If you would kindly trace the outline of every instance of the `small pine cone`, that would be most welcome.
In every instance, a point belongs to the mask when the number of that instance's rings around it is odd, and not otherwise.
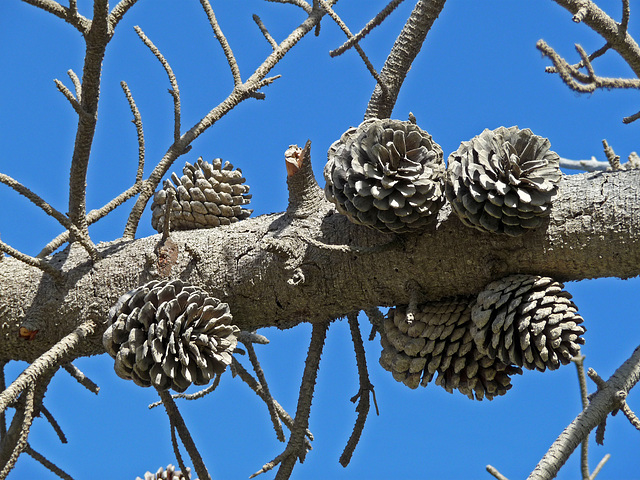
[[[578,355],[580,351],[579,345],[584,343],[582,336],[586,330],[569,293],[563,290],[564,285],[547,277],[527,275],[512,275],[491,283],[478,296],[472,311],[473,324],[471,330],[478,349],[490,357],[533,370],[557,369],[560,365],[569,363],[572,357]]]
[[[159,468],[155,474],[150,472],[146,472],[144,476],[144,480],[186,480],[191,480],[190,468],[186,467],[186,473],[176,469],[173,465],[169,464],[166,469],[166,470],[162,467]],[[136,480],[143,480],[139,477],[137,477]]]
[[[195,164],[186,163],[181,177],[174,173],[170,176],[173,184],[168,180],[164,181],[163,188],[155,193],[152,205],[152,227],[159,232],[163,231],[168,190],[174,194],[170,217],[170,230],[187,230],[201,228],[210,228],[233,223],[248,218],[254,210],[242,208],[250,202],[249,187],[239,168],[234,170],[233,165],[218,158],[209,163],[199,158]]]
[[[514,126],[509,128],[501,127],[492,131],[486,129],[468,142],[462,142],[458,150],[449,155],[445,191],[447,198],[464,224],[486,232],[503,233],[513,236],[523,235],[527,230],[540,226],[544,217],[548,216],[552,199],[557,194],[557,187],[562,177],[559,167],[559,156],[551,150],[549,140],[535,135],[528,129],[521,130]]]
[[[221,374],[231,362],[231,355],[237,344],[236,334],[240,331],[235,325],[231,325],[232,317],[227,304],[209,296],[197,287],[186,284],[179,280],[166,281],[152,281],[122,296],[109,312],[109,326],[103,336],[103,344],[106,350],[115,360],[115,371],[120,377],[133,380],[136,384],[145,387],[153,386],[161,391],[171,388],[179,392],[186,390],[190,384],[205,385],[217,374]]]
[[[383,324],[381,335],[381,342],[383,349],[380,360],[381,366],[392,373],[394,379],[414,389],[419,385],[426,386],[438,372],[435,383],[451,393],[455,388],[472,399],[482,400],[484,398],[491,400],[496,396],[503,395],[512,387],[510,376],[522,373],[521,369],[482,354],[476,347],[470,332],[471,320],[470,299],[460,298],[458,299],[431,302],[418,306],[415,314],[412,319],[405,306],[397,307],[390,310]]]
[[[444,165],[442,149],[429,134],[410,122],[387,119],[370,119],[344,133],[340,139],[332,144],[328,152],[328,162],[324,170],[326,183],[325,192],[327,199],[335,204],[338,211],[348,217],[352,222],[369,226],[385,232],[404,232],[420,230],[435,221],[439,210],[444,202],[443,184],[444,176]]]

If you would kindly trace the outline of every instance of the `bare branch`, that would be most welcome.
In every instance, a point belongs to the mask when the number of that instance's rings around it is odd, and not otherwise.
[[[364,62],[368,70],[381,88],[385,95],[387,94],[387,87],[381,79],[377,71],[373,66],[359,44],[355,43],[354,47]],[[331,7],[325,0],[317,0],[322,7],[343,31],[350,40],[353,36],[349,29]]]
[[[349,49],[361,40],[374,28],[381,24],[404,0],[393,0],[380,12],[359,32],[354,36],[350,37],[345,43],[336,49],[330,51],[330,56],[333,57],[340,55]]]
[[[379,414],[375,397],[373,386],[370,382],[368,374],[364,347],[357,318],[358,311],[347,315],[349,325],[355,352],[359,376],[359,383],[360,387],[358,393],[350,400],[354,402],[359,399],[356,409],[358,415],[351,435],[343,452],[340,457],[339,462],[342,466],[346,468],[350,462],[352,456],[361,436],[368,414],[370,406],[369,392],[373,393],[376,406],[376,413]]]
[[[330,321],[313,323],[312,333],[299,394],[296,414],[292,431],[285,452],[289,452],[282,461],[274,480],[286,480],[290,478],[293,469],[298,459],[303,461],[307,452],[304,441],[306,431],[308,427],[311,405],[321,357]]]
[[[80,116],[89,115],[82,108],[80,104],[76,99],[68,88],[57,79],[53,79],[58,89],[67,99],[78,115]]]
[[[266,27],[258,15],[254,14],[253,17],[254,22],[256,23],[261,32],[265,38],[269,43],[274,51],[275,50],[276,50],[278,46],[277,42],[275,41],[268,31]]]
[[[308,14],[312,14],[312,9],[311,5],[304,0],[267,0],[267,1],[275,3],[282,3],[289,4],[300,7],[301,8]]]
[[[486,468],[487,472],[491,474],[493,476],[498,480],[509,480],[505,476],[500,473],[496,468],[490,465],[487,465]]]
[[[216,38],[220,44],[222,48],[232,73],[234,84],[236,87],[242,83],[240,72],[232,50],[217,21],[213,10],[208,0],[199,0],[207,16]]]
[[[8,361],[0,360],[0,392],[5,390],[6,388],[5,375],[4,368]],[[6,415],[4,409],[0,414],[0,440],[1,442],[7,432],[6,427]]]
[[[631,115],[632,116],[623,117],[623,123],[628,124],[633,122],[639,119],[640,117],[640,111],[635,114]]]
[[[168,391],[160,391],[159,389],[158,393],[164,405],[170,420],[171,424],[175,426],[186,449],[190,456],[197,474],[201,480],[211,479],[210,475],[207,470],[201,457],[178,409],[171,395]]]
[[[100,387],[85,375],[81,370],[71,363],[67,363],[62,365],[65,370],[84,387],[91,392],[97,395],[99,393]]]
[[[630,16],[630,7],[629,0],[622,0],[622,18],[620,23],[621,33],[622,31],[625,35],[626,33],[628,28],[628,24]]]
[[[33,458],[40,463],[46,468],[55,474],[59,477],[64,480],[73,480],[73,478],[68,474],[54,464],[41,454],[31,448],[31,447],[28,443],[24,451],[24,452]]]
[[[86,34],[89,30],[91,26],[91,21],[77,12],[77,8],[74,9],[73,6],[65,7],[53,0],[22,0],[26,3],[41,9],[62,19],[73,26],[82,33]]]
[[[132,113],[134,117],[132,121],[136,128],[138,143],[138,149],[139,157],[135,183],[141,182],[144,170],[145,154],[145,144],[143,128],[141,116],[130,90],[126,82],[122,80],[121,87],[127,99]]]
[[[571,454],[590,432],[606,418],[610,412],[621,407],[620,392],[625,394],[635,386],[640,379],[640,347],[638,347],[627,361],[622,364],[605,384],[604,388],[600,388],[592,397],[590,403],[559,436],[529,476],[530,480],[553,479]]]
[[[590,62],[597,58],[603,55],[612,47],[607,43],[606,44],[587,57]],[[544,68],[546,73],[557,73],[556,67],[552,66],[548,66]],[[585,66],[582,60],[579,63],[572,65],[573,68],[578,69],[582,68]]]
[[[73,331],[61,339],[46,352],[39,357],[21,373],[11,385],[0,393],[0,412],[4,411],[8,405],[12,404],[24,390],[35,384],[39,379],[55,368],[78,347],[83,339],[94,332],[96,325],[92,319],[86,320]]]
[[[110,28],[113,31],[117,25],[122,19],[129,9],[136,4],[138,0],[121,0],[112,10],[109,16],[108,20]]]
[[[597,160],[593,155],[590,160],[572,160],[564,158],[560,158],[560,167],[569,169],[580,170],[589,172],[600,171],[606,171],[610,168],[610,164],[607,162]]]
[[[167,61],[156,46],[153,43],[144,33],[139,26],[135,26],[134,29],[143,42],[151,51],[161,63],[167,74],[171,87],[169,91],[174,101],[174,142],[178,142],[180,140],[181,120],[181,114],[180,95],[177,81],[172,69]]]
[[[401,87],[413,61],[419,52],[430,29],[444,7],[446,0],[419,0],[397,39],[380,73],[380,78],[389,91],[386,94],[378,84],[375,88],[366,110],[364,118],[386,118],[390,117]]]
[[[620,156],[616,155],[612,147],[610,147],[606,139],[603,139],[602,142],[605,154],[610,165],[612,170],[616,171],[620,169]]]
[[[24,263],[37,268],[48,274],[57,281],[61,282],[63,279],[61,272],[47,262],[46,260],[29,256],[11,247],[7,244],[1,241],[0,242],[0,251],[5,253]]]
[[[171,418],[170,419],[170,433],[171,441],[175,456],[178,464],[182,472],[186,472],[186,466],[182,457],[179,447],[176,435],[176,427]],[[162,402],[159,403],[162,404]]]
[[[255,372],[267,400],[266,403],[277,438],[279,441],[284,442],[285,438],[281,423],[274,402],[274,400],[270,393],[264,372],[256,355],[252,342],[243,342],[248,354],[249,359]]]
[[[638,430],[640,430],[640,420],[630,408],[626,402],[624,402],[621,408],[621,409],[623,413],[634,427]]]
[[[35,385],[33,384],[28,386],[25,395],[22,417],[21,419],[18,413],[14,416],[14,423],[17,419],[21,422],[21,427],[19,437],[8,460],[5,464],[0,472],[0,480],[4,480],[13,468],[18,459],[18,458],[27,446],[27,439],[33,419],[34,405]]]
[[[579,383],[582,407],[583,411],[588,405],[588,396],[585,371],[584,368],[584,355],[579,355],[572,358],[571,360],[575,363],[577,371]],[[581,472],[583,480],[590,480],[590,475],[588,463],[588,445],[589,437],[587,436],[583,441],[581,445]]]

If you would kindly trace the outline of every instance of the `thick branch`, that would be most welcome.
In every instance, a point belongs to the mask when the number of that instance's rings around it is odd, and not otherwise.
[[[65,7],[53,0],[23,0],[24,2],[34,6],[54,15],[64,20],[73,26],[83,34],[86,34],[89,30],[91,26],[91,21],[79,14],[76,9]]]
[[[519,238],[487,234],[465,227],[445,206],[438,229],[420,235],[404,236],[390,244],[395,236],[352,224],[323,200],[315,214],[299,219],[280,213],[244,220],[228,227],[171,233],[181,252],[173,269],[176,275],[228,302],[240,329],[251,331],[266,326],[288,327],[302,322],[341,317],[354,310],[409,302],[410,296],[404,286],[409,279],[418,282],[432,299],[477,293],[489,282],[514,272],[547,275],[563,281],[610,276],[626,278],[640,274],[640,170],[572,175],[564,178],[553,204],[548,224]],[[131,241],[120,241],[99,246],[104,259],[92,265],[82,248],[75,247],[52,256],[52,265],[64,264],[65,284],[58,286],[40,272],[7,257],[0,264],[0,307],[9,306],[1,317],[0,350],[7,358],[33,360],[63,334],[79,326],[92,302],[103,319],[120,295],[153,278],[146,261],[158,242],[157,236]],[[24,342],[14,334],[28,320],[31,330],[47,331],[30,342]],[[92,338],[79,352],[79,356],[104,352],[100,338]],[[289,282],[296,270],[303,274],[305,282]],[[355,247],[335,250],[313,244]],[[106,326],[100,325],[95,336],[101,335]],[[447,265],[447,275],[441,275],[442,265]],[[389,244],[385,249],[366,248]]]

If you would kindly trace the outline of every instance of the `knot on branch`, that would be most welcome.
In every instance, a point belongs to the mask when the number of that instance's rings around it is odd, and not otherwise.
[[[287,184],[289,192],[289,204],[286,212],[288,216],[295,218],[307,218],[319,210],[324,201],[322,190],[318,185],[313,172],[311,163],[310,154],[311,141],[307,140],[304,148],[301,148],[296,145],[291,145],[285,153],[285,158],[287,173]]]

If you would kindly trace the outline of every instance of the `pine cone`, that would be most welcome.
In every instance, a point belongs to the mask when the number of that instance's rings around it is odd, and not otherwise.
[[[236,334],[240,331],[235,325],[231,325],[232,317],[227,304],[209,296],[197,287],[186,284],[179,280],[157,282],[152,281],[122,296],[109,312],[110,325],[103,335],[103,344],[106,350],[115,360],[115,371],[120,377],[133,380],[136,384],[144,387],[153,386],[161,391],[171,388],[179,392],[186,390],[190,384],[205,385],[217,374],[222,373],[231,362],[231,355],[237,344]]]
[[[190,468],[186,467],[186,473],[176,469],[173,465],[169,464],[166,469],[166,470],[161,466],[156,473],[146,472],[144,476],[144,480],[191,480]],[[143,479],[137,476],[136,480],[143,480]]]
[[[187,163],[183,169],[184,176],[180,177],[173,173],[171,177],[173,184],[167,179],[164,183],[163,188],[155,193],[152,205],[152,227],[159,232],[163,232],[167,196],[167,192],[171,190],[174,194],[170,218],[170,230],[187,230],[201,228],[210,228],[233,223],[248,218],[253,211],[241,207],[248,204],[251,197],[248,193],[249,189],[240,169],[235,170],[231,163],[225,162],[223,167],[221,159],[214,159],[211,164],[199,158],[194,165]]]
[[[449,156],[445,190],[446,196],[463,223],[480,230],[517,236],[541,225],[543,218],[549,215],[551,202],[556,193],[562,174],[559,168],[559,156],[550,150],[550,143],[547,139],[534,135],[529,129],[519,130],[517,125],[509,128],[501,127],[492,131],[487,129],[468,142],[462,142],[458,150]]]
[[[491,283],[479,295],[472,311],[473,324],[471,330],[478,349],[490,357],[495,357],[504,362],[542,371],[546,369],[556,369],[562,364],[566,364],[580,352],[579,344],[584,344],[584,340],[581,336],[586,330],[581,324],[584,320],[577,313],[577,308],[571,300],[571,295],[563,289],[564,285],[547,277],[527,275],[512,275]]]
[[[450,394],[455,388],[472,399],[482,400],[484,398],[491,400],[496,396],[503,395],[512,387],[509,376],[522,373],[521,369],[482,354],[476,347],[470,332],[471,320],[471,312],[470,299],[461,298],[428,303],[418,306],[413,319],[408,315],[406,306],[396,307],[390,310],[384,322],[381,334],[381,342],[383,349],[380,360],[382,367],[391,372],[396,380],[416,389],[419,384],[426,386],[438,372],[438,376],[435,383],[446,389]]]
[[[324,170],[326,182],[325,193],[327,199],[335,204],[339,212],[347,216],[352,222],[369,226],[385,232],[405,232],[419,230],[434,222],[444,201],[443,189],[444,165],[442,148],[432,141],[432,137],[413,123],[387,119],[370,119],[344,133],[340,139],[332,144],[328,152],[328,162]]]

